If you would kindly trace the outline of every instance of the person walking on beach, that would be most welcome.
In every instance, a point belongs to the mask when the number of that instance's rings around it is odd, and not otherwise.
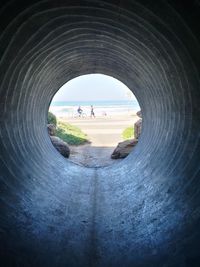
[[[95,115],[93,105],[91,105],[91,113],[90,117],[92,118],[93,116],[95,119]]]
[[[80,106],[79,106],[77,110],[77,111],[79,115],[80,118],[81,116],[83,111]]]

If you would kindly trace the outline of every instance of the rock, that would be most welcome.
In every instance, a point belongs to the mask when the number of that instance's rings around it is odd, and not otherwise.
[[[68,158],[70,154],[70,150],[66,142],[65,142],[58,137],[54,136],[50,136],[51,141],[54,146],[60,153],[62,155],[67,158]]]
[[[115,150],[113,152],[111,156],[112,159],[116,159],[123,158],[127,157],[138,142],[138,140],[134,139],[130,140],[127,140],[119,143]]]
[[[142,119],[139,119],[134,125],[134,137],[135,139],[139,139],[140,135],[141,135],[142,127]]]
[[[136,115],[141,118],[142,118],[142,114],[141,110],[137,112]]]
[[[112,159],[115,159],[124,158],[128,156],[138,142],[138,140],[141,134],[142,128],[142,115],[141,110],[136,113],[139,118],[140,116],[140,118],[134,125],[134,138],[136,139],[127,140],[123,142],[120,142],[116,148],[113,152],[111,156]]]
[[[55,136],[56,132],[56,126],[53,124],[47,124],[48,134],[51,136]]]

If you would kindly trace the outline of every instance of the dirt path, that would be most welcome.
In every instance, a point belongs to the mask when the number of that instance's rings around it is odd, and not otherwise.
[[[92,146],[89,144],[85,144],[87,145],[77,146],[79,147],[72,146],[70,147],[71,153],[69,160],[82,165],[89,167],[98,167],[107,166],[111,164],[117,163],[117,161],[116,160],[112,160],[111,157],[110,157],[114,149],[114,147],[98,147]]]
[[[74,119],[67,119],[66,121],[73,125],[78,126],[84,132],[88,135],[88,138],[92,143],[79,146],[70,146],[71,154],[69,160],[82,165],[89,167],[96,167],[107,166],[111,164],[119,163],[119,160],[112,160],[110,156],[117,145],[122,139],[121,135],[123,130],[127,127],[133,125],[135,121],[139,118],[136,116],[124,117],[112,117],[89,119],[78,118]]]

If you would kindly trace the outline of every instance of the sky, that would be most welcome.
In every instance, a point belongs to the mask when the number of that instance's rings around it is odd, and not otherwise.
[[[123,83],[116,79],[112,77],[106,75],[98,74],[90,74],[88,75],[83,75],[71,80],[61,87],[54,97],[52,102],[63,101],[95,101],[126,100],[135,99],[135,97],[129,89]]]

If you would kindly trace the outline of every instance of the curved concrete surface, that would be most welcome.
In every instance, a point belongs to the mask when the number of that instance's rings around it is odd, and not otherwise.
[[[199,229],[200,215],[200,172],[200,148],[199,144],[200,122],[200,44],[199,25],[200,5],[199,0],[184,4],[177,0],[141,0],[107,1],[93,0],[27,1],[1,1],[0,8],[0,168],[0,254],[1,266],[68,267],[90,266],[107,267],[143,267],[191,267],[200,266],[200,233]],[[135,92],[143,112],[143,132],[138,146],[128,158],[114,166],[96,169],[84,168],[68,162],[58,154],[51,144],[46,129],[46,118],[49,103],[57,90],[70,79],[88,73],[103,73],[119,79]]]

